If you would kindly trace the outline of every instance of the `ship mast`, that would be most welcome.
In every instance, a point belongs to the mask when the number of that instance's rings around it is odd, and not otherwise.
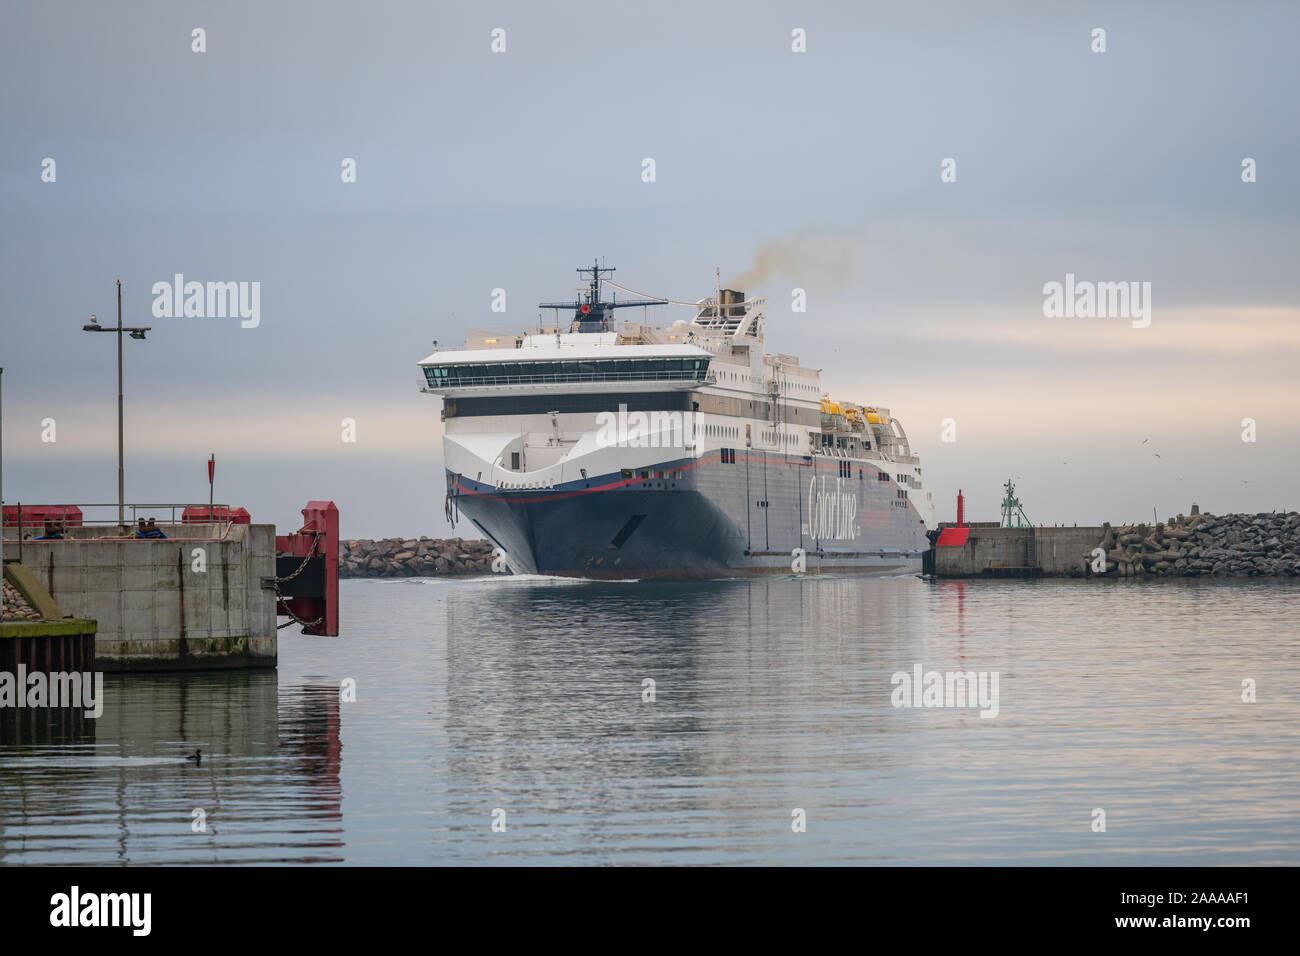
[[[601,278],[616,271],[615,267],[601,266],[598,260],[593,260],[593,267],[579,267],[576,272],[589,275],[587,292],[572,303],[559,302],[539,303],[539,309],[574,309],[570,332],[609,332],[610,314],[614,309],[631,307],[669,304],[667,299],[639,299],[604,302],[601,298]]]

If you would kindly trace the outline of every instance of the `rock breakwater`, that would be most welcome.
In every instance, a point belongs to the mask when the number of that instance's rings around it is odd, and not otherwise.
[[[459,575],[492,573],[492,544],[482,540],[466,540],[459,538],[437,539],[422,538],[346,539],[340,541],[340,578],[359,578]]]
[[[1106,551],[1106,576],[1129,577],[1145,576],[1218,577],[1262,576],[1300,576],[1300,512],[1274,512],[1273,513],[1216,515],[1206,514],[1179,515],[1168,521],[1151,525],[1141,524],[1112,528],[1107,522],[1099,547]],[[1084,555],[1090,561],[1094,555]]]

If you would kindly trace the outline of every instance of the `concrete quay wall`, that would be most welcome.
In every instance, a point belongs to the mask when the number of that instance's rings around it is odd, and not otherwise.
[[[1100,526],[1079,527],[997,528],[971,528],[966,543],[960,546],[944,546],[935,548],[935,574],[939,577],[1030,576],[1084,576],[1087,572],[1084,554],[1096,546],[1104,533]]]
[[[969,528],[965,544],[935,546],[935,573],[937,577],[1051,576],[1127,578],[1147,577],[1300,577],[1300,512],[1213,515],[1195,512],[1189,516],[1179,515],[1162,522],[1111,527]],[[1093,564],[1098,548],[1104,553],[1103,570],[1094,570]]]
[[[64,540],[22,541],[22,560],[67,615],[97,621],[95,651],[98,668],[105,670],[141,670],[274,667],[277,655],[276,592],[262,587],[262,580],[276,575],[275,530],[273,525],[161,525],[167,539],[121,538],[115,529],[91,526],[66,529]],[[17,559],[20,550],[13,529],[8,529],[2,550],[6,559]]]

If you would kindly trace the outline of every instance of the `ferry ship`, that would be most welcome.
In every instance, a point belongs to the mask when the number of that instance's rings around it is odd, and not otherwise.
[[[883,407],[833,399],[821,389],[820,373],[789,354],[769,354],[764,348],[765,297],[746,298],[743,292],[715,287],[713,296],[689,303],[657,298],[603,299],[602,283],[622,290],[609,276],[615,269],[597,264],[577,270],[589,279],[575,301],[540,303],[556,320],[515,335],[470,331],[464,349],[436,351],[421,361],[425,392],[442,396],[447,516],[454,526],[467,520],[499,549],[512,572],[612,578],[739,576],[745,574],[843,571],[919,571],[936,514],[902,424]],[[687,305],[695,314],[666,326],[614,319],[614,310]]]

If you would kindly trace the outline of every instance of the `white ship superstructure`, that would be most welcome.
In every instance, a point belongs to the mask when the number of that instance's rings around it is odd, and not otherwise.
[[[600,576],[717,576],[740,572],[843,569],[918,570],[934,515],[932,500],[902,425],[886,408],[833,400],[823,392],[819,372],[793,356],[765,352],[763,299],[724,289],[694,304],[694,317],[662,328],[646,322],[612,322],[613,309],[666,304],[666,300],[601,301],[601,280],[610,270],[594,265],[585,298],[545,308],[572,310],[573,320],[511,336],[472,332],[463,350],[437,351],[420,362],[428,391],[442,396],[448,516],[468,520],[500,547],[515,571]]]

